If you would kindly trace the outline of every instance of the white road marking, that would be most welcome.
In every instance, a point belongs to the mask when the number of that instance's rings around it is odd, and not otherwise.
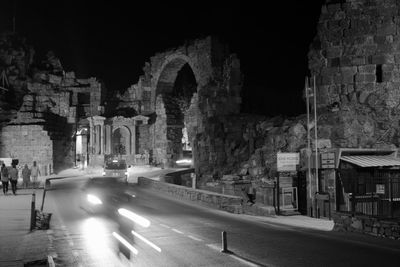
[[[220,252],[221,248],[219,245],[213,244],[207,244],[205,245],[211,248],[211,249],[218,250],[219,250]]]
[[[162,227],[170,229],[170,227],[166,225],[162,224],[159,225],[162,226]]]
[[[184,234],[184,233],[174,228],[170,229],[175,232],[180,234]]]
[[[195,237],[191,235],[188,235],[188,237],[196,241],[202,242],[203,240],[199,238]]]
[[[146,237],[141,236],[141,235],[134,231],[131,231],[132,234],[140,239],[150,246],[156,250],[156,251],[161,252],[161,249],[153,243],[145,238]]]

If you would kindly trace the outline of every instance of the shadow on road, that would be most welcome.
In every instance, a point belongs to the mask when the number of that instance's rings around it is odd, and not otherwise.
[[[260,263],[255,261],[241,256],[236,254],[235,252],[228,250],[224,252],[222,253],[224,253],[232,256],[242,261],[244,261],[248,263],[250,263],[256,266],[263,267],[267,267],[267,265],[263,264]]]

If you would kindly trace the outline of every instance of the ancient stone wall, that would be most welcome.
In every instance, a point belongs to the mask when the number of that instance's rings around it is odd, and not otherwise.
[[[0,145],[1,157],[9,157],[19,159],[19,168],[23,167],[25,163],[31,168],[33,161],[37,161],[38,165],[40,168],[42,175],[46,174],[49,174],[49,169],[53,169],[53,143],[47,131],[45,130],[43,125],[9,125],[1,129],[0,136]]]
[[[335,147],[377,147],[389,144],[399,145],[399,125],[400,113],[399,109],[400,101],[400,54],[399,50],[400,40],[400,18],[398,1],[372,0],[370,1],[341,1],[344,3],[328,3],[322,7],[318,27],[318,33],[310,48],[309,57],[309,68],[316,78],[319,113],[323,114],[320,119],[321,125],[321,131],[325,138],[330,138]],[[336,130],[332,126],[332,120],[338,122]]]
[[[137,154],[144,154],[146,150],[148,154],[148,152],[151,145],[150,136],[150,126],[147,124],[142,124],[137,127],[138,149]]]
[[[197,172],[202,175],[204,183],[225,180],[223,176],[234,173],[238,180],[244,180],[252,182],[257,187],[263,183],[270,184],[272,179],[276,178],[276,158],[277,152],[297,152],[306,147],[306,119],[304,115],[294,118],[285,120],[280,117],[272,118],[266,118],[261,116],[241,114],[239,115],[226,117],[222,120],[208,121],[207,126],[209,135],[200,135],[197,140],[194,146],[198,151],[205,151],[198,155],[200,159]]]
[[[333,213],[333,219],[335,224],[333,229],[336,231],[357,232],[375,236],[388,238],[395,239],[400,239],[400,224],[398,221],[388,220],[384,220],[366,216],[352,216],[351,214],[343,213]]]
[[[240,62],[234,54],[230,54],[226,46],[211,37],[203,39],[195,40],[182,46],[159,53],[150,58],[150,62],[146,63],[143,69],[144,73],[140,78],[138,83],[132,86],[120,97],[121,101],[119,107],[134,107],[140,113],[146,115],[155,112],[157,116],[155,124],[151,126],[150,134],[153,146],[148,149],[153,149],[153,155],[156,163],[167,163],[171,165],[177,158],[182,150],[181,145],[182,128],[186,126],[189,140],[193,143],[198,133],[206,134],[207,129],[205,125],[210,118],[240,113],[241,94],[242,78],[240,71]],[[178,73],[184,66],[189,66],[193,73],[197,88],[187,104],[189,108],[184,110],[177,107],[175,101],[170,101],[169,95],[173,94],[174,86]],[[195,165],[200,160],[208,160],[209,156],[196,157]],[[159,102],[159,94],[164,98],[162,108]],[[208,151],[194,151],[194,153],[208,154]],[[182,113],[184,118],[176,118],[180,116]]]

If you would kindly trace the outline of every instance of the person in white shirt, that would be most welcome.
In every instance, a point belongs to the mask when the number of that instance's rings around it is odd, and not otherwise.
[[[40,172],[39,168],[36,163],[36,161],[33,161],[33,165],[31,169],[31,174],[33,186],[35,188],[37,188],[38,184],[38,177],[40,176]]]

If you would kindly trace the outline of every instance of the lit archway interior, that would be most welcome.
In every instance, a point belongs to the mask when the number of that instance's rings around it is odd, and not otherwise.
[[[120,155],[129,155],[131,150],[131,141],[130,143],[131,138],[129,129],[125,127],[119,127],[113,131],[112,138],[112,144],[113,154]]]
[[[191,146],[190,142],[191,138],[188,134],[185,116],[188,116],[188,112],[193,95],[197,90],[198,85],[192,69],[189,64],[181,59],[178,59],[166,65],[160,76],[156,91],[157,95],[162,95],[166,115],[164,118],[165,121],[159,122],[158,129],[167,129],[165,138],[163,138],[163,141],[157,140],[159,147],[165,148],[164,155],[159,155],[161,159],[164,157],[170,159],[172,163],[181,157],[184,150],[191,150]],[[162,124],[165,126],[160,126]]]

